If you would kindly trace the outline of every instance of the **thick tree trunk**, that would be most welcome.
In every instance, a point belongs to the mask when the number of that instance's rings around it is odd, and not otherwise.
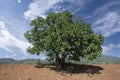
[[[61,59],[57,53],[56,55],[56,61],[55,59],[56,62],[55,63],[57,67],[59,67],[60,70],[65,70],[65,59],[67,55],[68,54],[62,54],[61,57]]]
[[[65,70],[65,58],[61,58],[60,66],[60,70]]]
[[[60,58],[58,54],[56,54],[55,65],[58,66],[60,65]]]
[[[61,55],[60,68],[61,70],[65,70],[65,59],[67,55],[67,53],[65,53]]]

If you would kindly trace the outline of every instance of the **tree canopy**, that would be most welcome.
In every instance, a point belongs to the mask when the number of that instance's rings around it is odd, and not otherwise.
[[[91,26],[90,24],[86,23],[79,17],[74,17],[71,13],[67,11],[62,11],[64,12],[59,12],[57,13],[51,12],[45,19],[41,17],[37,17],[37,19],[32,20],[31,25],[33,28],[25,33],[25,37],[32,45],[32,46],[27,48],[27,51],[32,54],[36,54],[39,55],[40,53],[45,51],[47,53],[45,53],[50,60],[55,60],[58,65],[64,66],[65,60],[67,59],[71,60],[80,61],[81,58],[85,58],[89,60],[91,60],[95,59],[99,56],[101,55],[102,49],[101,44],[102,46],[104,38],[101,34],[97,34],[92,31]]]

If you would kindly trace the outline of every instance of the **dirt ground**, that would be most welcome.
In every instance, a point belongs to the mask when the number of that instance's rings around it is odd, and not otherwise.
[[[82,65],[76,66],[74,69],[72,66],[67,70],[63,72],[59,72],[58,69],[55,68],[57,67],[50,65],[42,67],[39,68],[32,64],[8,64],[6,65],[0,65],[0,80],[120,80],[120,64],[100,64],[86,65]]]

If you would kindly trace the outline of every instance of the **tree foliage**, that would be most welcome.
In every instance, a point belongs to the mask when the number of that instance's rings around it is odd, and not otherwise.
[[[32,20],[31,25],[33,28],[25,33],[25,37],[32,45],[32,47],[28,47],[27,51],[32,54],[36,54],[38,55],[45,50],[46,54],[50,60],[55,60],[58,65],[64,66],[65,60],[66,59],[78,61],[82,58],[87,58],[85,59],[91,60],[95,59],[99,56],[101,55],[102,50],[101,46],[103,43],[104,38],[102,35],[98,34],[96,34],[92,31],[91,26],[91,25],[86,23],[79,17],[74,17],[71,13],[67,11],[62,11],[64,12],[55,13],[53,12],[49,14],[45,19],[41,17],[37,17],[39,18]]]

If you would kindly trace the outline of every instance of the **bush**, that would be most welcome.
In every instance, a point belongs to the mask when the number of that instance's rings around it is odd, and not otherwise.
[[[39,60],[41,59],[37,60],[36,65],[37,66],[39,67],[41,64],[41,60]]]
[[[110,62],[106,61],[105,64],[110,64]]]

